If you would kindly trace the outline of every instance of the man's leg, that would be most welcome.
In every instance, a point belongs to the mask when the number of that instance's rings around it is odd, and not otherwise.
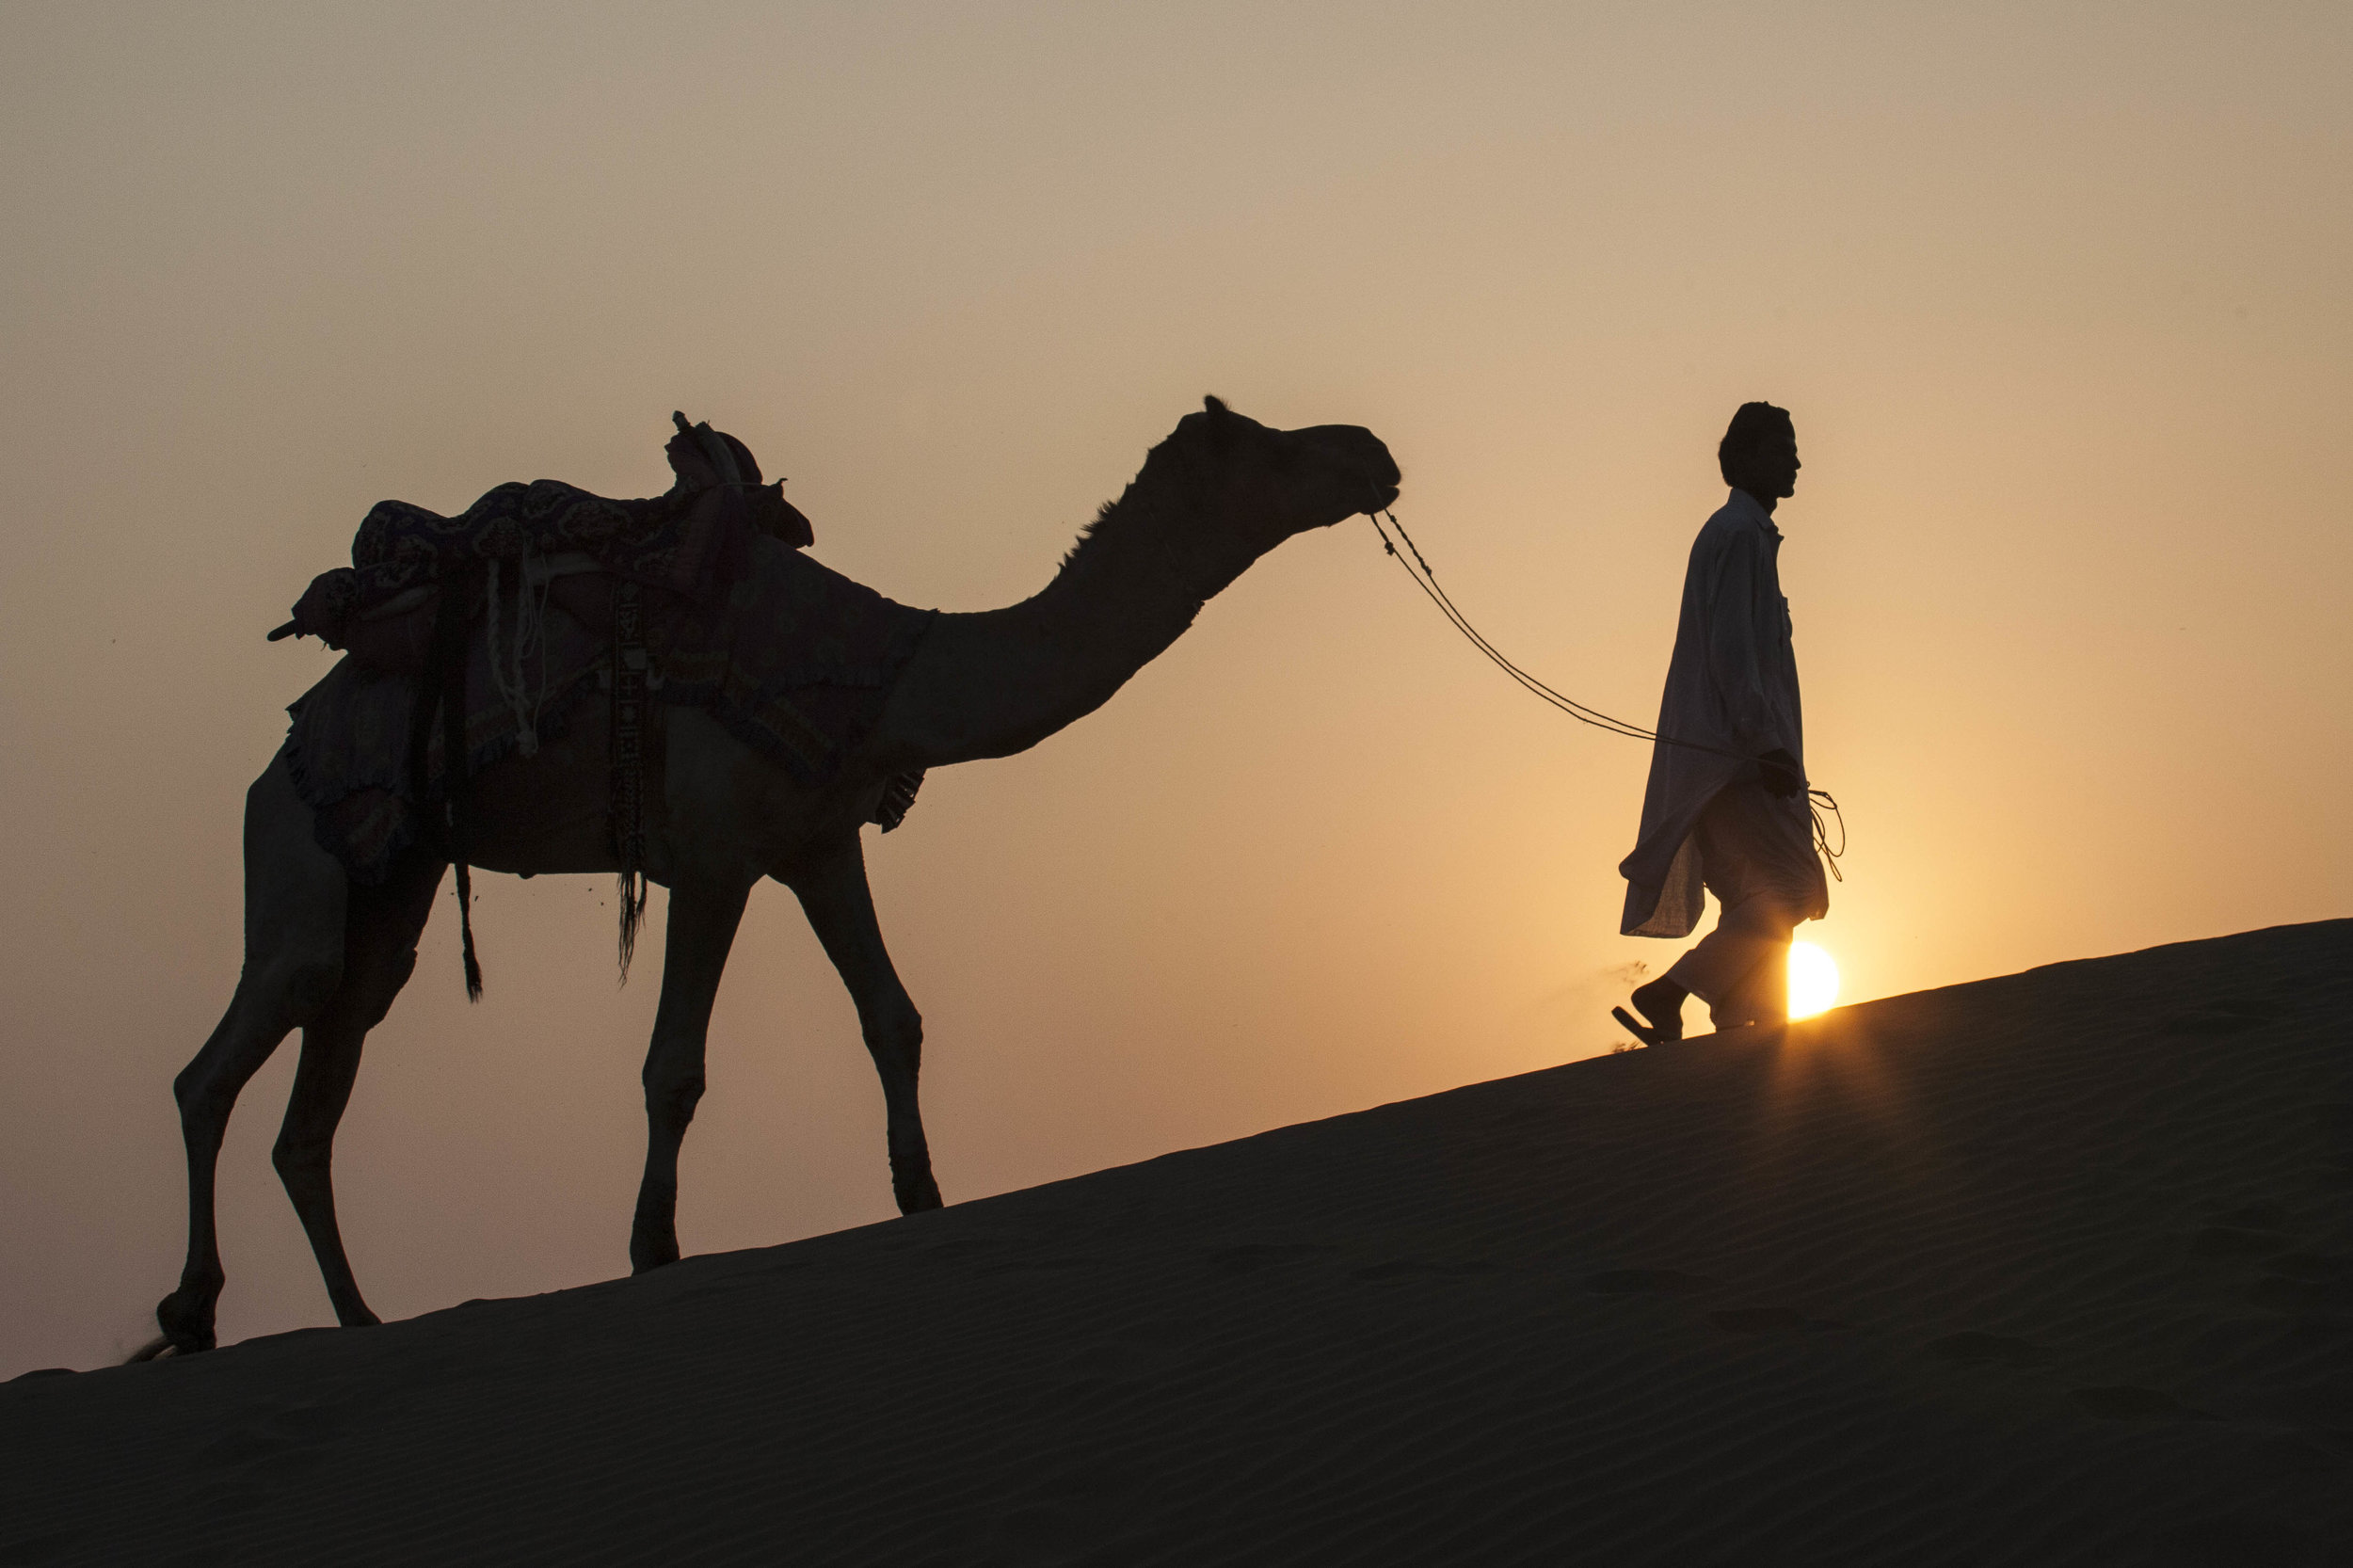
[[[1657,979],[1634,991],[1630,1000],[1649,1023],[1650,1033],[1622,1016],[1631,1030],[1646,1038],[1681,1039],[1680,1005],[1691,994],[1706,1001],[1719,1029],[1786,1018],[1786,954],[1795,922],[1820,906],[1820,872],[1814,854],[1810,822],[1801,807],[1768,795],[1759,782],[1744,781],[1726,786],[1709,805],[1691,834],[1705,886],[1721,905],[1717,928]]]
[[[1751,1024],[1778,1024],[1787,1021],[1786,982],[1788,943],[1785,938],[1769,952],[1723,1001],[1714,1005],[1710,1013],[1719,1030]]]
[[[1698,852],[1705,884],[1720,904],[1717,927],[1633,999],[1641,1008],[1647,993],[1678,1014],[1686,995],[1695,995],[1708,1004],[1720,1027],[1731,1027],[1730,999],[1765,954],[1759,937],[1770,933],[1754,930],[1740,912],[1768,888],[1758,874],[1758,807],[1764,795],[1754,783],[1736,783],[1720,792],[1694,827],[1691,847]]]
[[[1759,1021],[1778,1021],[1785,1016],[1785,965],[1794,920],[1782,901],[1760,891],[1722,909],[1716,928],[1678,960],[1662,978],[1707,1002],[1719,1030]]]
[[[1757,782],[1728,785],[1715,799],[1694,830],[1705,884],[1721,905],[1717,929],[1668,970],[1667,977],[1707,1001],[1718,1029],[1786,1020],[1786,957],[1795,924],[1818,904],[1819,870],[1814,855],[1810,820],[1790,803],[1769,796]]]
[[[1613,1016],[1647,1043],[1656,1044],[1683,1038],[1681,1008],[1689,992],[1668,975],[1663,975],[1633,990],[1629,1000],[1642,1016],[1644,1027],[1637,1029],[1622,1009],[1613,1009]]]
[[[1718,995],[1709,997],[1712,1019],[1720,1030],[1753,1023],[1776,1024],[1786,1020],[1788,952],[1795,921],[1785,904],[1767,894],[1752,898],[1720,920],[1718,932],[1732,924],[1739,933],[1739,948],[1724,954],[1721,964],[1725,971],[1740,961],[1734,952],[1753,955],[1747,968],[1730,981]]]

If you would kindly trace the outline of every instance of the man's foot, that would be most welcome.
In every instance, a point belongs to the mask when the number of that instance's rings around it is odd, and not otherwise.
[[[1639,1023],[1622,1008],[1612,1008],[1613,1016],[1648,1046],[1683,1038],[1681,1006],[1689,992],[1663,976],[1633,991],[1630,1000],[1643,1019]]]
[[[1663,1043],[1663,1038],[1654,1028],[1638,1020],[1623,1007],[1612,1006],[1611,1016],[1645,1046],[1656,1046]]]

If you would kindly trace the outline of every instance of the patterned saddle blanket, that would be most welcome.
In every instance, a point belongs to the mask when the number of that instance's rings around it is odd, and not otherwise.
[[[353,540],[353,565],[320,574],[294,608],[293,619],[271,635],[314,634],[341,648],[358,619],[406,596],[414,600],[477,563],[504,563],[513,572],[531,561],[564,555],[586,557],[606,572],[710,604],[747,568],[749,539],[760,534],[797,549],[814,542],[808,520],[782,499],[780,485],[730,484],[692,490],[683,486],[652,499],[616,500],[545,479],[497,486],[455,518],[398,500],[381,501],[369,511]]]
[[[871,731],[901,671],[937,613],[897,604],[764,534],[742,538],[742,564],[700,600],[676,590],[647,592],[648,698],[706,710],[743,741],[813,786],[832,781],[844,757]],[[348,656],[292,706],[284,754],[296,790],[314,811],[319,840],[359,882],[378,884],[398,854],[425,832],[429,806],[447,796],[447,764],[441,725],[433,725],[425,744],[424,799],[418,799],[409,749],[418,680]],[[615,662],[612,637],[542,602],[536,616],[520,601],[533,592],[527,580],[492,600],[503,628],[494,646],[487,618],[476,617],[467,647],[465,733],[468,775],[567,730],[583,708],[610,691]],[[915,776],[901,782],[899,812],[911,799]]]

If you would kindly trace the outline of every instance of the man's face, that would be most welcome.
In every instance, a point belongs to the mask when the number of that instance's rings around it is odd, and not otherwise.
[[[1773,430],[1758,439],[1751,448],[1742,471],[1740,488],[1758,497],[1777,500],[1793,496],[1796,477],[1801,466],[1793,427]]]
[[[1806,465],[1798,460],[1798,431],[1794,428],[1783,428],[1759,436],[1739,472],[1739,487],[1759,499],[1772,499],[1772,503],[1798,493],[1798,470]]]

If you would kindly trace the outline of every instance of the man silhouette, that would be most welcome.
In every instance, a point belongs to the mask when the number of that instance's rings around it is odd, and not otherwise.
[[[1680,939],[1697,924],[1705,888],[1721,905],[1716,929],[1630,999],[1641,1021],[1617,1007],[1612,1015],[1647,1045],[1682,1037],[1681,1003],[1694,994],[1707,1003],[1718,1029],[1786,1019],[1786,953],[1795,923],[1827,913],[1827,886],[1816,853],[1806,794],[1801,704],[1788,611],[1776,572],[1781,536],[1771,518],[1779,500],[1792,496],[1800,463],[1790,414],[1766,402],[1739,407],[1719,448],[1720,468],[1732,494],[1702,529],[1691,550],[1636,847],[1619,868],[1628,883],[1623,934]]]

